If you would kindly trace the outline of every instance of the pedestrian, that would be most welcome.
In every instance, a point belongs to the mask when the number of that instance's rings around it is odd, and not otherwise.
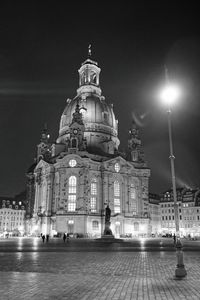
[[[46,242],[50,241],[49,240],[49,234],[47,234],[46,237]]]
[[[173,236],[174,244],[176,244],[176,237],[175,232]]]
[[[67,242],[69,242],[69,233],[67,233]]]
[[[45,235],[43,233],[42,238],[44,244],[45,239]]]
[[[66,238],[66,234],[64,232],[63,236],[63,240],[65,243]]]

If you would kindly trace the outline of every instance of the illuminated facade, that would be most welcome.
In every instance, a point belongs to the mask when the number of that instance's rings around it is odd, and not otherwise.
[[[196,236],[200,236],[200,190],[198,189],[177,188],[177,196],[178,212],[180,232],[181,236],[185,236],[186,237],[190,236],[192,237]],[[162,195],[160,203],[161,223],[161,234],[175,234],[175,229],[174,210],[173,193],[171,189]]]
[[[25,232],[25,213],[26,215],[25,205],[22,201],[10,198],[4,198],[4,197],[0,199],[0,235],[5,237],[6,235],[13,236],[22,236]]]
[[[120,142],[118,136],[118,122],[115,117],[112,105],[107,103],[102,93],[99,82],[100,69],[95,61],[91,59],[91,53],[89,50],[88,57],[82,64],[79,70],[79,85],[75,98],[67,100],[67,104],[61,117],[58,137],[55,144],[50,144],[46,127],[43,133],[37,151],[37,163],[31,167],[27,173],[27,191],[29,207],[29,232],[33,234],[47,233],[51,235],[67,233],[78,234],[82,236],[99,237],[103,234],[104,229],[105,207],[109,205],[111,212],[111,230],[116,237],[126,234],[136,236],[149,234],[148,196],[149,192],[149,181],[150,171],[146,164],[137,126],[133,123],[129,132],[127,152],[122,154],[118,149]]]
[[[157,236],[160,234],[161,230],[160,210],[160,196],[156,194],[150,193],[149,194],[149,202],[148,207],[150,222],[150,231],[152,235],[156,237]]]

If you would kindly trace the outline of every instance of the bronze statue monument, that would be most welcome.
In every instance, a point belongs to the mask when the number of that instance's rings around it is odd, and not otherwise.
[[[114,237],[113,236],[112,232],[110,228],[111,221],[110,223],[111,210],[109,206],[108,204],[105,210],[105,223],[104,236]]]

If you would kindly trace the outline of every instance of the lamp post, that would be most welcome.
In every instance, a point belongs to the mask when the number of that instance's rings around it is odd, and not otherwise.
[[[170,85],[169,84],[167,73],[166,72],[167,85],[163,91],[162,90],[161,98],[164,100],[168,107],[167,111],[168,123],[169,143],[170,157],[169,155],[171,170],[171,176],[173,193],[174,203],[174,214],[175,224],[176,240],[175,244],[176,248],[177,264],[175,272],[175,277],[177,278],[181,278],[186,277],[187,273],[184,266],[183,257],[182,245],[180,239],[179,221],[178,208],[177,199],[176,188],[176,184],[175,169],[174,162],[175,158],[173,150],[172,132],[171,119],[171,113],[172,115],[171,107],[172,103],[176,100],[179,95],[179,91],[177,87]]]

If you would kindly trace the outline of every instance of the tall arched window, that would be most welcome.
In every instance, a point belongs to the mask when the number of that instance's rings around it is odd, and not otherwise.
[[[95,177],[93,180],[92,178],[91,185],[91,191],[90,206],[91,212],[96,212],[97,210],[97,180]]]
[[[133,213],[133,215],[137,215],[138,213],[138,209],[136,195],[136,191],[134,185],[135,184],[131,184],[130,191],[131,204],[131,208]]]
[[[71,176],[69,177],[68,192],[68,211],[75,211],[76,209],[76,194],[77,184],[77,180],[75,176]]]
[[[118,181],[114,181],[114,213],[120,213],[120,185]]]

